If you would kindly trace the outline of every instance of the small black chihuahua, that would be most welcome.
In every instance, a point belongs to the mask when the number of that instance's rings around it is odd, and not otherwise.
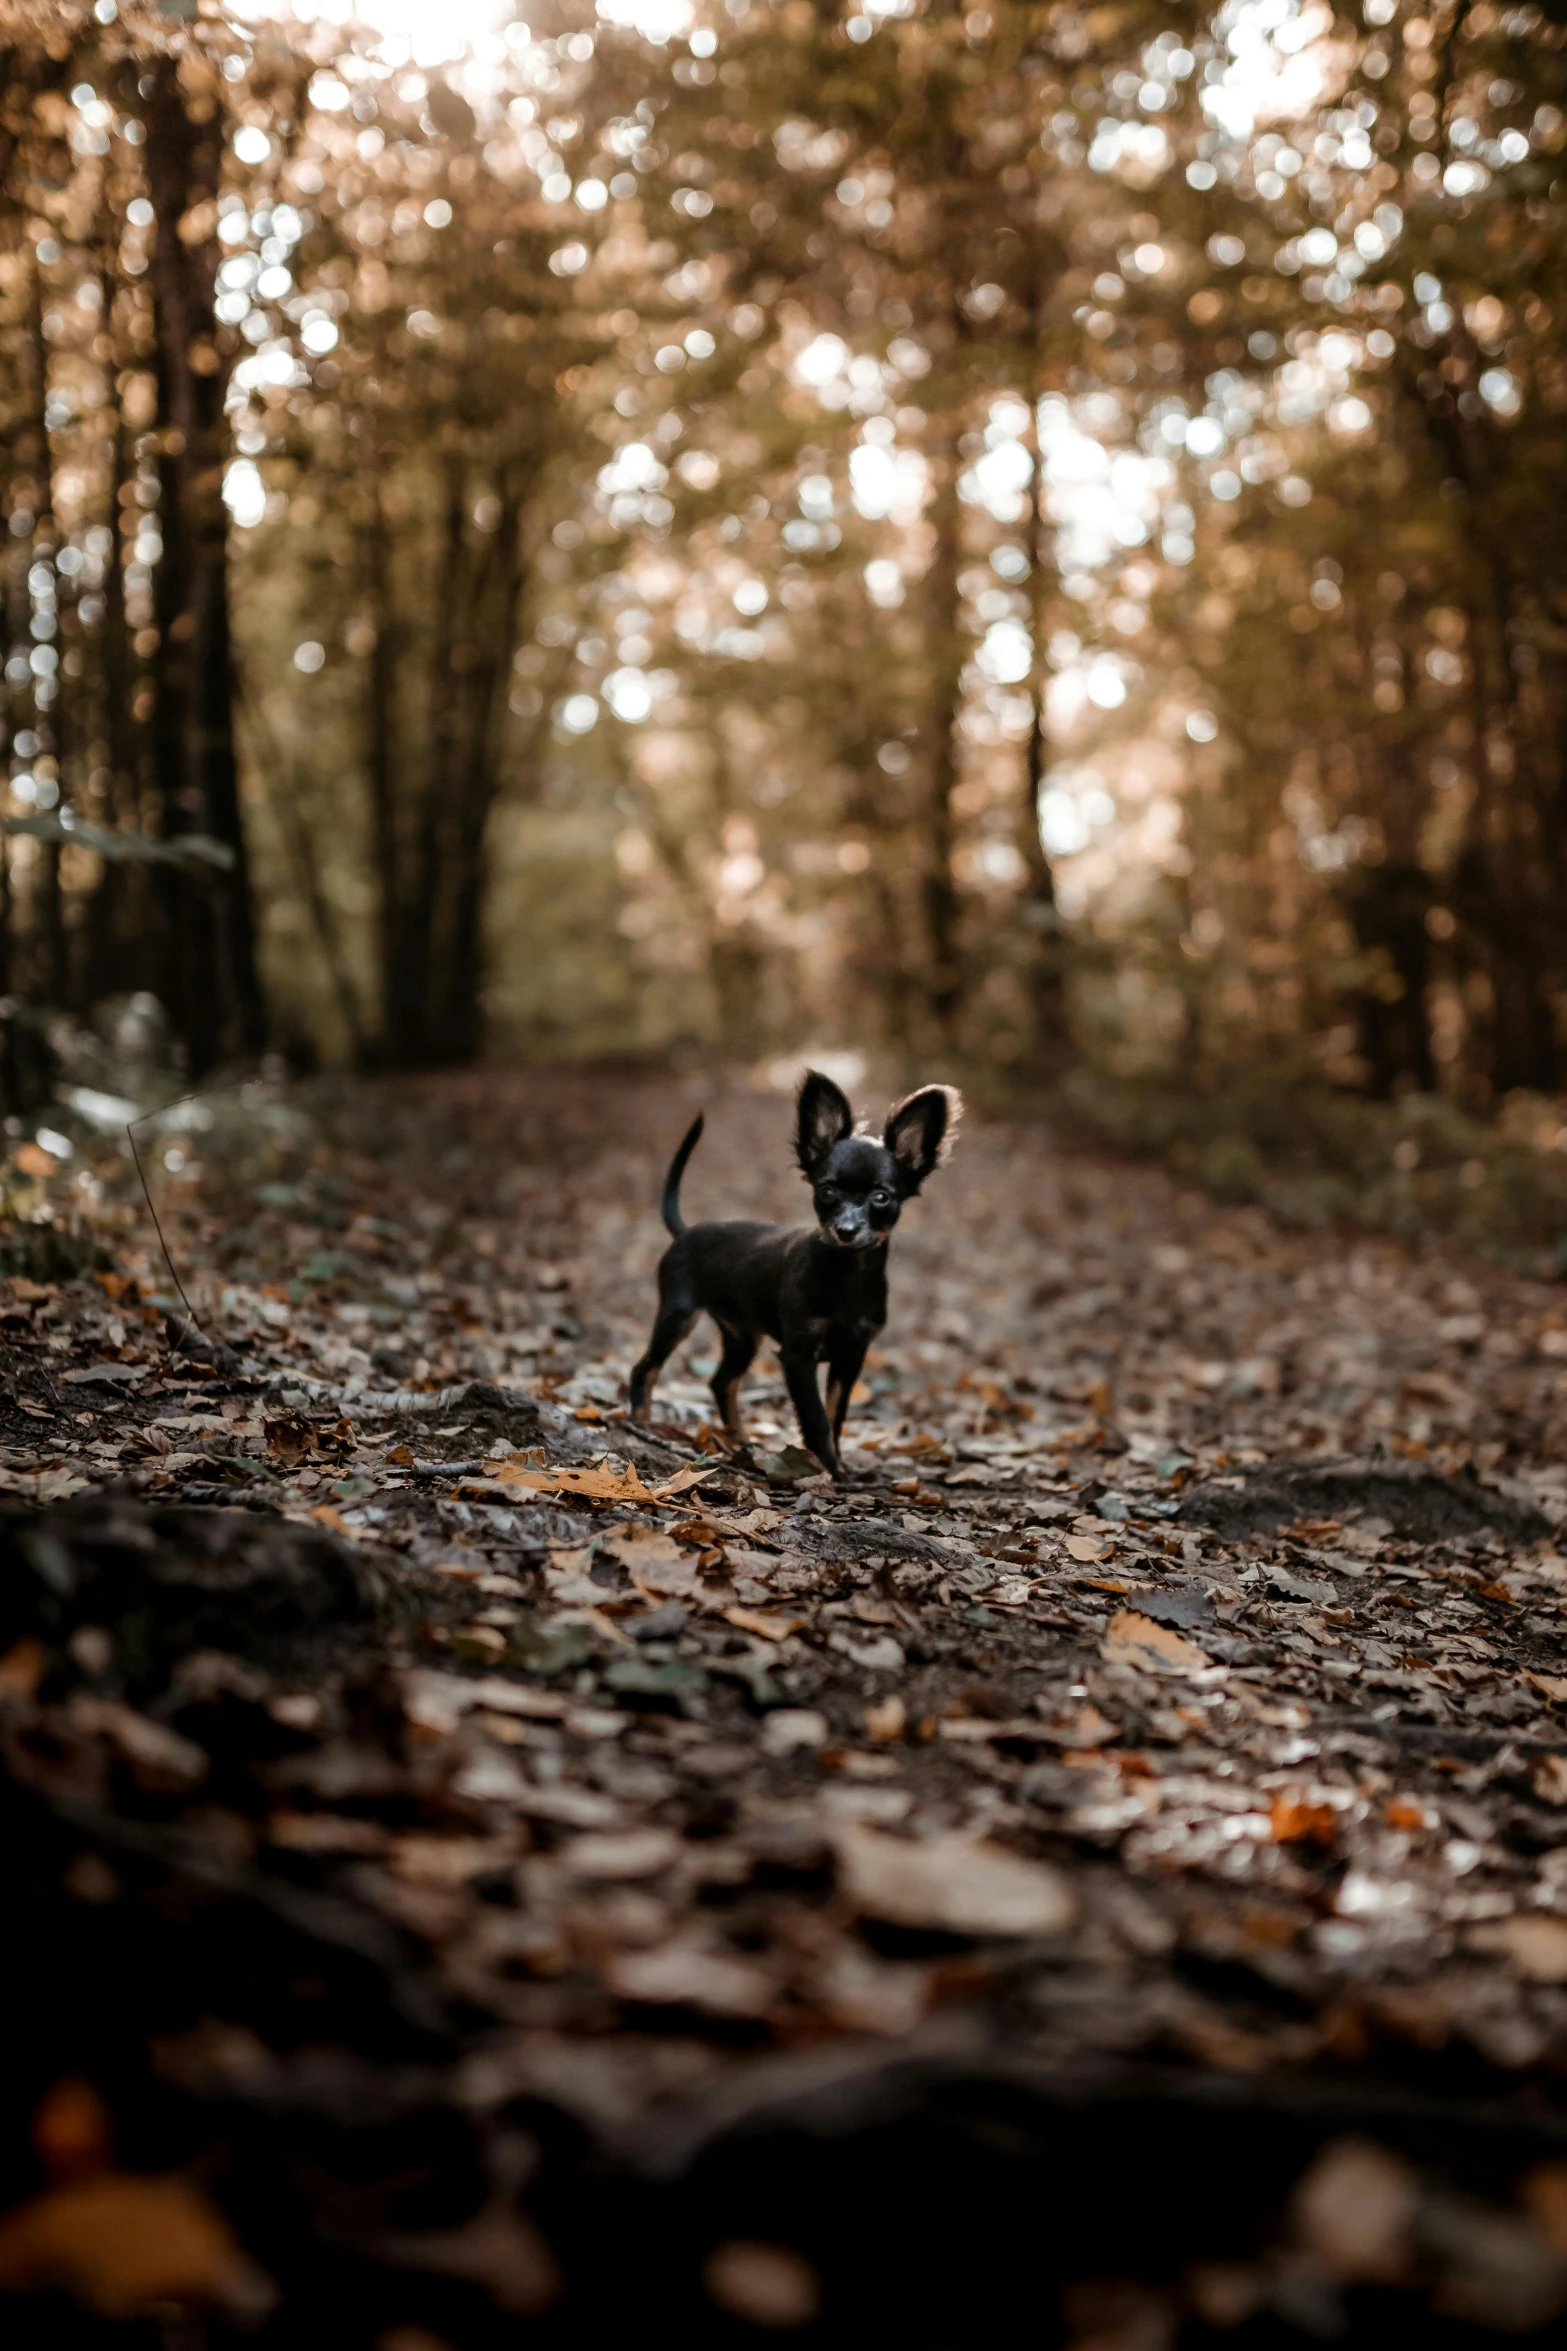
[[[811,1070],[803,1080],[797,1103],[795,1149],[800,1167],[812,1187],[818,1227],[809,1231],[763,1222],[727,1221],[684,1226],[678,1199],[681,1178],[705,1126],[699,1115],[677,1150],[666,1177],[661,1214],[674,1239],[659,1265],[659,1309],[647,1350],[630,1375],[632,1417],[645,1420],[656,1374],[705,1309],[719,1326],[724,1348],[711,1388],[724,1426],[735,1443],[743,1441],[737,1390],[763,1336],[775,1339],[805,1445],[835,1478],[843,1475],[838,1443],[850,1397],[871,1341],[884,1325],[887,1310],[886,1245],[903,1205],[950,1152],[962,1106],[957,1089],[937,1084],[914,1093],[890,1111],[880,1141],[856,1131],[848,1098],[829,1077]],[[817,1389],[816,1364],[826,1359],[826,1405]]]

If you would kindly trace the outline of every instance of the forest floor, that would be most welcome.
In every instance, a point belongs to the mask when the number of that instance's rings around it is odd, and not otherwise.
[[[1567,1293],[1434,1248],[1298,1233],[1024,1128],[975,1121],[894,1240],[891,1317],[849,1416],[843,1485],[802,1456],[775,1363],[745,1385],[749,1450],[730,1457],[712,1426],[705,1327],[665,1373],[650,1431],[624,1419],[624,1378],[650,1321],[662,1165],[699,1103],[709,1124],[684,1186],[687,1214],[804,1214],[784,1098],[713,1080],[604,1071],[488,1072],[317,1094],[156,1143],[156,1201],[204,1336],[169,1344],[169,1281],[134,1180],[111,1144],[56,1164],[31,1145],[37,1222],[18,1226],[0,1309],[0,1747],[10,1872],[27,1888],[29,2033],[4,2103],[0,2288],[30,2289],[41,2341],[65,2342],[56,2290],[116,2320],[192,2305],[299,2346],[330,2286],[335,2342],[411,2351],[505,2341],[523,2312],[547,2341],[588,2341],[656,2306],[697,2342],[899,2331],[912,2347],[994,2341],[1013,2292],[1029,2292],[1042,2340],[1134,2351],[1185,2341],[1474,2340],[1553,2329],[1567,2305],[1567,1533]],[[49,1208],[98,1266],[49,1279]]]

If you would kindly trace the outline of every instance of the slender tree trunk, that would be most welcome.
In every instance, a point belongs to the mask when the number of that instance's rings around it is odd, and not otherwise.
[[[1471,558],[1465,581],[1477,787],[1468,843],[1460,862],[1464,919],[1479,945],[1493,1000],[1488,1035],[1484,1040],[1485,1072],[1495,1096],[1517,1089],[1554,1091],[1561,1082],[1564,1060],[1554,1001],[1564,970],[1562,938],[1567,896],[1562,845],[1549,818],[1554,793],[1530,791],[1534,746],[1519,709],[1516,678],[1511,659],[1511,624],[1518,608],[1511,551],[1493,527],[1493,487],[1483,441],[1458,412],[1435,411],[1412,386],[1408,394],[1449,475],[1463,484]],[[1477,349],[1461,329],[1453,347],[1474,377],[1481,363]],[[1497,767],[1497,745],[1509,752],[1506,768]]]
[[[146,114],[148,183],[158,222],[151,272],[160,414],[165,427],[160,518],[165,552],[158,568],[159,646],[156,733],[158,784],[166,832],[203,830],[228,846],[235,861],[227,876],[195,881],[171,873],[164,892],[170,935],[171,1012],[186,1038],[194,1071],[207,1068],[225,1051],[254,1052],[264,1041],[266,1024],[256,959],[248,862],[239,801],[233,718],[233,668],[228,589],[228,518],[221,491],[227,446],[223,401],[228,368],[216,344],[212,316],[218,250],[211,229],[200,230],[200,210],[215,200],[221,167],[222,120],[216,97],[187,93],[174,59],[155,64]]]
[[[451,797],[452,819],[446,843],[446,919],[439,929],[435,984],[437,1011],[431,1042],[435,1057],[445,1064],[474,1059],[481,1045],[486,834],[500,786],[510,668],[525,577],[524,516],[520,485],[514,480],[500,484],[500,522],[477,554],[466,644],[473,648],[462,673],[465,690],[454,710],[454,746],[458,755]]]
[[[393,977],[395,1017],[388,1027],[392,1058],[403,1066],[421,1066],[432,1058],[436,940],[440,909],[443,848],[452,813],[449,796],[455,784],[454,737],[458,728],[454,652],[462,637],[457,623],[462,600],[466,516],[464,502],[465,468],[460,458],[448,457],[443,465],[439,565],[435,596],[435,625],[428,684],[429,714],[423,786],[417,806],[411,867],[402,901]]]
[[[101,313],[111,348],[105,371],[105,402],[110,418],[106,522],[111,536],[103,587],[103,614],[98,633],[103,732],[108,754],[109,788],[105,817],[111,825],[137,821],[136,732],[130,713],[132,685],[125,605],[121,534],[121,494],[129,475],[123,412],[115,395],[114,311],[116,288],[111,261],[106,257],[100,267]],[[145,888],[145,876],[134,876],[131,867],[106,860],[87,929],[87,996],[92,1002],[122,985],[127,908]]]
[[[256,700],[241,695],[240,706],[250,731],[252,758],[269,779],[268,799],[282,835],[293,882],[309,914],[331,993],[343,1022],[355,1067],[363,1067],[368,1057],[364,1018],[333,909],[324,889],[320,861],[303,806],[299,765],[286,754]]]
[[[25,403],[22,433],[34,486],[35,516],[33,550],[54,542],[52,458],[46,415],[48,395],[48,354],[43,325],[41,278],[35,257],[28,268],[28,331],[20,343]],[[39,877],[35,896],[41,948],[41,986],[47,1002],[64,1006],[69,993],[61,879],[61,846],[55,841],[40,844]],[[51,707],[49,691],[41,680],[35,689],[39,734],[60,767],[62,795],[64,791],[61,680],[58,669],[53,680],[52,716],[44,715]]]
[[[392,558],[379,456],[372,461],[366,572],[374,639],[367,666],[366,753],[372,855],[376,884],[375,945],[377,984],[377,1057],[384,1063],[395,1063],[406,1026],[402,991],[407,982],[402,962],[404,879],[396,806],[397,690],[401,651],[390,572]]]
[[[1053,872],[1041,834],[1041,798],[1049,760],[1048,715],[1050,601],[1057,584],[1054,530],[1050,516],[1039,422],[1039,394],[1037,386],[1030,402],[1030,451],[1032,462],[1028,542],[1031,649],[1030,712],[1023,797],[1017,843],[1025,877],[1018,904],[1029,1032],[1024,1067],[1030,1074],[1041,1076],[1059,1071],[1066,1048],[1066,1008],[1061,935]]]
[[[953,798],[959,782],[958,728],[962,710],[963,639],[960,624],[961,510],[957,487],[961,468],[957,423],[948,421],[933,453],[934,495],[929,513],[936,545],[925,583],[929,631],[931,756],[923,886],[927,962],[923,992],[936,1043],[951,1044],[962,997],[960,930],[961,913],[954,869],[956,831]]]

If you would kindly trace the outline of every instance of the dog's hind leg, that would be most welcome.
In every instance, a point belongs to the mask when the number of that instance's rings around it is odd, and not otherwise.
[[[721,1360],[711,1383],[711,1387],[720,1418],[728,1436],[736,1445],[744,1443],[744,1431],[740,1415],[738,1396],[739,1384],[754,1357],[758,1343],[756,1336],[743,1330],[720,1324],[723,1346]]]
[[[689,1334],[697,1319],[696,1312],[681,1302],[671,1300],[661,1304],[646,1351],[634,1367],[630,1376],[629,1395],[632,1419],[644,1422],[648,1416],[653,1388],[660,1370],[667,1359]]]

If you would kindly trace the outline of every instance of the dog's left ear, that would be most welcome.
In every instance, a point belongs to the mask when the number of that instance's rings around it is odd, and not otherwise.
[[[883,1133],[884,1146],[892,1153],[907,1192],[915,1193],[933,1170],[950,1156],[963,1107],[961,1094],[953,1087],[938,1085],[919,1090],[894,1107],[889,1114]]]

